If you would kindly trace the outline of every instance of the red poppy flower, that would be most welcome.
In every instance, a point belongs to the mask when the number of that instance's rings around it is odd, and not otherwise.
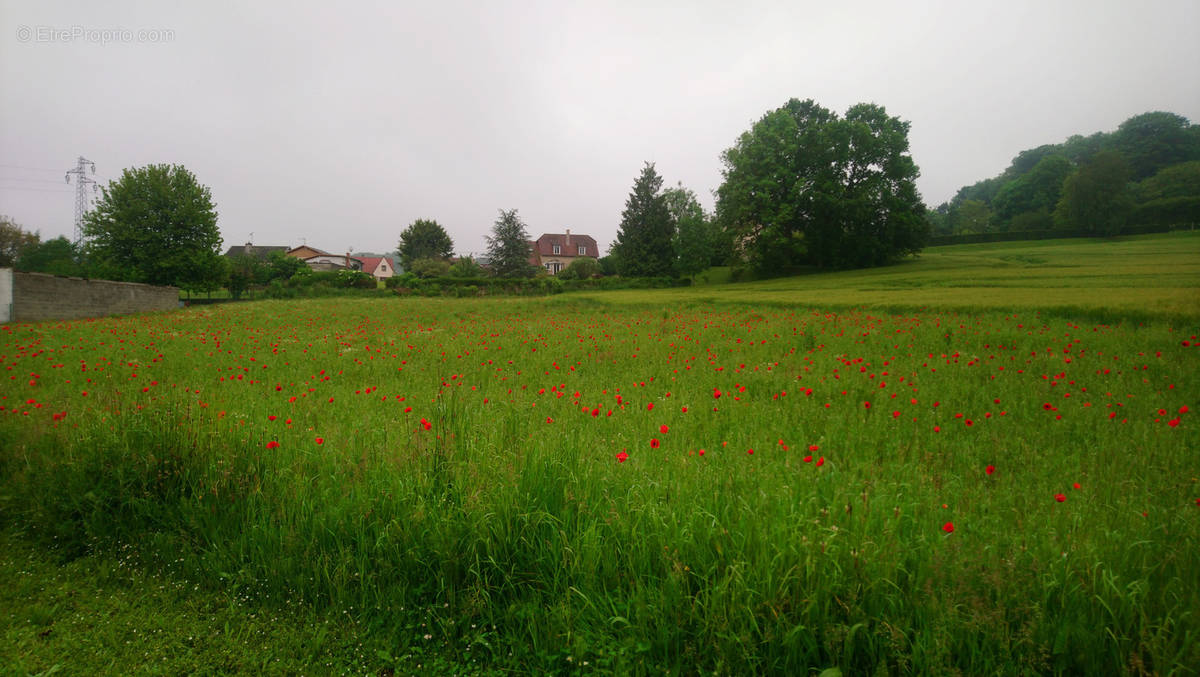
[[[1073,484],[1073,489],[1077,490],[1081,489],[1081,484],[1077,482]]]
[[[813,457],[810,455],[808,455],[803,458],[804,463],[811,463]]]
[[[665,424],[664,424],[660,426],[660,433],[665,434],[669,431],[669,427]]]
[[[714,399],[718,399],[721,397],[722,393],[719,389],[714,388],[713,393],[713,397]]]
[[[659,440],[657,438],[653,438],[650,442],[650,446],[655,449],[659,448],[660,444]]]
[[[324,438],[320,437],[315,437],[315,441],[317,445],[322,445],[324,441]]]
[[[948,522],[943,525],[942,530],[947,533],[953,533],[955,529],[953,522]]]
[[[985,473],[988,475],[992,475],[995,471],[995,467],[996,466],[988,464],[985,469]]]
[[[619,463],[622,463],[626,461],[629,455],[624,450],[616,454],[616,458]]]
[[[704,456],[706,452],[705,453],[705,449],[702,448],[698,450],[698,455],[700,456]],[[1200,504],[1200,499],[1197,499],[1197,502],[1199,506]]]
[[[816,463],[817,468],[818,467],[822,466],[825,462],[824,456],[820,456],[822,457],[819,457]]]
[[[552,424],[554,421],[555,420],[550,417],[547,417],[545,421],[548,424]]]
[[[1180,422],[1180,418],[1176,417],[1177,418],[1172,419],[1167,422],[1169,427],[1173,428],[1178,426]]]
[[[650,410],[653,410],[654,406],[654,403],[650,402],[652,403],[648,403],[647,408],[648,412]]]
[[[277,417],[278,416],[273,415],[269,415],[268,418],[269,421],[275,421]]]
[[[424,429],[427,431],[431,429],[431,423],[424,418],[422,418],[420,422]]]
[[[267,449],[274,449],[279,447],[280,446],[278,442],[273,440],[267,443],[266,446]]]
[[[1066,498],[1065,494],[1060,493],[1056,493],[1054,497],[1057,502],[1065,502]]]
[[[747,454],[749,455],[753,455],[754,454],[754,450],[752,448],[748,448],[747,450]]]

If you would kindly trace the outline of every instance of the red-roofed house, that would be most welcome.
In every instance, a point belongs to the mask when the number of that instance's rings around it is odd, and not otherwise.
[[[553,276],[567,267],[571,262],[580,257],[599,258],[599,250],[596,241],[589,235],[572,234],[568,228],[564,234],[543,234],[533,244],[533,258]]]
[[[390,257],[359,257],[363,263],[362,271],[375,276],[378,279],[390,278],[396,274],[395,266]]]

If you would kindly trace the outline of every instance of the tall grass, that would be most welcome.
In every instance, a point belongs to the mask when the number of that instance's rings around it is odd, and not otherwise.
[[[67,557],[133,545],[145,566],[213,589],[234,590],[253,605],[311,608],[355,617],[364,636],[402,646],[431,644],[464,665],[531,671],[785,673],[837,667],[850,674],[1194,673],[1199,662],[1200,465],[1194,443],[1200,360],[1196,327],[1155,321],[1106,324],[1043,316],[1033,310],[1006,313],[833,311],[727,303],[623,306],[602,298],[572,301],[405,299],[249,303],[130,318],[4,327],[0,339],[7,378],[0,391],[0,517]]]

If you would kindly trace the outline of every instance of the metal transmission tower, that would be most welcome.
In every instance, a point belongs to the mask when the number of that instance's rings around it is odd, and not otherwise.
[[[74,244],[78,246],[83,241],[82,224],[84,215],[88,210],[90,203],[87,187],[91,186],[93,193],[97,190],[96,181],[87,175],[86,169],[90,167],[91,174],[95,175],[95,163],[81,156],[77,160],[77,164],[75,168],[66,171],[65,181],[70,184],[72,174],[76,176],[76,191],[74,233]]]

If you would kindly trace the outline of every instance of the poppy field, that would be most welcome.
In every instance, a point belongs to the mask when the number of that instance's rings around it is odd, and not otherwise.
[[[167,314],[0,327],[0,519],[62,559],[132,548],[138,565],[200,589],[233,590],[250,608],[310,610],[349,620],[369,654],[369,670],[419,671],[412,656],[441,656],[461,672],[808,674],[831,668],[869,674],[1194,674],[1200,659],[1200,434],[1200,327],[1153,320],[1103,324],[1030,310],[885,312],[702,302],[674,293],[632,304],[566,296],[543,299],[339,299],[207,306]]]

